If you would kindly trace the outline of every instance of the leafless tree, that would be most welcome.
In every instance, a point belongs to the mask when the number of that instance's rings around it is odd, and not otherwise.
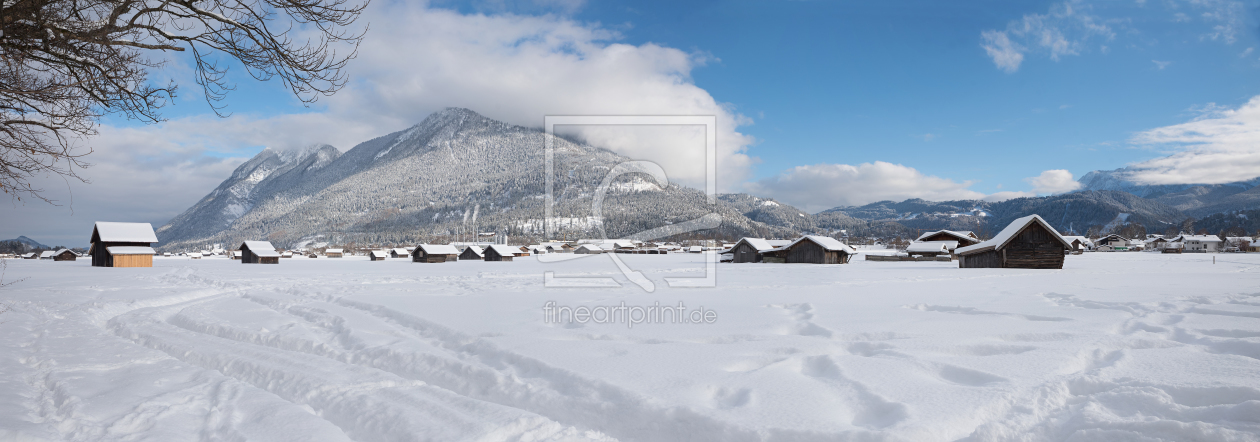
[[[337,91],[346,84],[345,65],[353,59],[366,29],[350,29],[370,0],[5,0],[0,3],[0,190],[15,198],[32,197],[51,203],[30,181],[38,175],[55,175],[82,180],[77,171],[89,165],[83,159],[93,151],[84,143],[96,133],[98,119],[110,113],[149,123],[163,121],[158,110],[171,101],[178,88],[172,80],[160,85],[149,81],[149,71],[162,65],[171,53],[188,53],[195,68],[195,80],[215,112],[223,117],[221,102],[233,87],[227,80],[227,69],[221,60],[238,60],[253,78],[264,81],[277,78],[305,104]]]

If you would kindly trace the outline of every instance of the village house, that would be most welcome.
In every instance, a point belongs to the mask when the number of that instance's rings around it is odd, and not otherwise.
[[[421,244],[414,249],[411,255],[413,262],[432,263],[437,263],[449,261],[454,261],[458,259],[459,251],[453,246],[449,245]]]
[[[1223,251],[1223,241],[1215,235],[1182,235],[1176,239],[1183,244],[1182,249],[1184,253],[1213,253]]]
[[[93,231],[90,242],[89,254],[92,258],[92,266],[103,267],[152,267],[152,260],[156,252],[152,248],[152,244],[158,241],[150,223],[96,222]]]
[[[1074,247],[1042,218],[1035,214],[1016,219],[993,238],[975,245],[959,248],[955,252],[959,257],[959,268],[1018,268],[1041,269],[1061,269],[1065,258],[1064,250]]]
[[[240,259],[243,264],[279,264],[280,254],[272,244],[268,241],[244,241],[239,248]]]
[[[1092,251],[1094,248],[1094,243],[1088,238],[1084,236],[1063,236],[1063,238],[1073,245],[1071,251],[1078,254],[1087,251]]]
[[[1131,244],[1130,240],[1117,234],[1110,234],[1094,241],[1096,251],[1104,252],[1123,251],[1127,251]]]

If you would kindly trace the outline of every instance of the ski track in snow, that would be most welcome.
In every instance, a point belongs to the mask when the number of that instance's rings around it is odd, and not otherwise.
[[[1153,370],[1213,371],[1213,365],[1194,365],[1204,355],[1223,355],[1237,369],[1260,373],[1260,294],[1231,292],[1140,301],[1094,300],[1057,290],[1039,293],[1046,314],[1006,310],[977,298],[972,306],[944,302],[902,304],[902,318],[965,324],[988,320],[1012,326],[981,342],[919,343],[917,334],[882,330],[854,331],[830,322],[818,302],[760,304],[774,322],[766,329],[706,338],[646,338],[607,329],[557,328],[575,341],[612,342],[615,356],[627,354],[617,346],[661,345],[747,346],[719,371],[755,380],[751,383],[723,385],[715,381],[700,390],[707,411],[653,397],[507,348],[487,338],[500,334],[472,335],[402,310],[352,295],[402,285],[435,287],[427,296],[468,296],[487,286],[516,291],[538,284],[536,274],[483,270],[471,274],[399,275],[382,279],[335,274],[336,286],[294,277],[259,285],[257,280],[226,279],[188,265],[134,278],[144,296],[123,296],[129,287],[43,288],[47,301],[0,299],[0,362],[0,404],[0,440],[191,440],[306,440],[333,441],[476,440],[480,441],[611,440],[813,441],[818,440],[1221,440],[1260,441],[1260,383],[1170,382],[1167,376],[1135,376]],[[773,398],[755,379],[778,379],[811,391],[817,407],[833,414],[844,430],[795,429],[790,418],[775,426],[750,426],[732,416]],[[925,406],[890,390],[870,367],[895,367],[907,382],[991,398],[972,410],[933,410],[937,415],[955,413],[948,430],[916,424]],[[1033,384],[985,362],[1070,349],[1065,363]],[[959,272],[955,278],[907,277],[908,282],[1001,280],[1018,276]],[[1109,322],[1105,333],[1083,334],[1071,324],[1084,321]],[[859,280],[819,282],[826,289],[862,286]],[[100,292],[95,298],[73,302],[77,290]],[[100,397],[125,397],[123,405],[103,403]],[[774,341],[792,346],[763,347]]]

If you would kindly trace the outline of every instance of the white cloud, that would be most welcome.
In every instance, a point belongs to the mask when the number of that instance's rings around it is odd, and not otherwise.
[[[1112,29],[1096,17],[1082,11],[1083,7],[1077,2],[1070,1],[1053,5],[1046,14],[1026,14],[1021,19],[1010,21],[1005,30],[986,30],[981,33],[982,46],[998,68],[1009,73],[1016,72],[1024,58],[1024,53],[1035,52],[1046,53],[1051,60],[1057,61],[1068,55],[1078,55],[1088,40],[1098,36],[1108,41],[1116,36]]]
[[[323,99],[310,111],[269,116],[238,114],[228,119],[202,116],[175,119],[161,124],[128,129],[105,125],[90,145],[96,150],[87,160],[98,165],[84,173],[93,184],[72,183],[76,227],[98,219],[164,222],[209,192],[240,160],[215,157],[248,155],[261,146],[285,149],[327,142],[344,151],[360,142],[414,125],[433,112],[449,106],[466,107],[489,117],[520,125],[541,127],[544,115],[714,115],[718,117],[719,184],[736,187],[746,179],[753,161],[744,151],[754,140],[737,129],[751,122],[694,84],[690,73],[711,57],[653,44],[632,45],[619,43],[617,31],[555,15],[465,14],[408,2],[376,2],[360,18],[372,27],[350,67],[351,83],[336,95]],[[704,165],[703,132],[691,130],[612,130],[605,128],[583,128],[578,131],[585,139],[636,159],[652,160],[662,164],[672,181],[703,187]],[[8,232],[32,235],[39,223],[9,224],[42,210],[69,216],[71,208],[33,208],[34,204],[0,214],[1,236]],[[55,177],[38,182],[64,202],[63,182]],[[561,8],[573,2],[559,1]]]
[[[1230,109],[1210,104],[1201,109],[1202,114],[1189,122],[1154,129],[1136,134],[1130,140],[1132,144],[1172,149],[1175,154],[1130,165],[1128,174],[1131,179],[1148,184],[1218,184],[1252,179],[1260,176],[1260,95],[1235,109]]]
[[[1173,63],[1171,61],[1167,61],[1151,60],[1156,66],[1158,70],[1163,70]]]
[[[750,183],[748,187],[750,192],[782,201],[812,213],[838,206],[860,205],[883,200],[902,200],[912,198],[935,200],[982,199],[985,194],[968,189],[973,182],[957,182],[949,179],[926,175],[913,168],[898,164],[878,161],[859,165],[833,164],[822,164],[799,166],[784,172],[777,176]]]
[[[1067,170],[1061,169],[1044,171],[1038,176],[1025,179],[1025,181],[1033,186],[1032,193],[1045,194],[1055,194],[1069,192],[1080,188],[1081,184],[1073,178],[1072,173]]]
[[[998,68],[1009,73],[1017,71],[1024,58],[1023,54],[1024,48],[1017,44],[1013,43],[1006,32],[990,30],[982,32],[982,46]]]

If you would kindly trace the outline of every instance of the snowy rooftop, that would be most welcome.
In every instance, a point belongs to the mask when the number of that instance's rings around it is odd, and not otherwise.
[[[470,246],[468,246],[466,250],[470,249],[476,254],[480,256],[485,254],[482,248],[478,246],[474,245]]]
[[[1213,242],[1219,242],[1223,241],[1217,236],[1215,235],[1183,235],[1177,239],[1183,241]]]
[[[98,222],[94,226],[95,235],[101,242],[137,242],[154,243],[159,242],[150,223]]]
[[[450,245],[428,244],[422,244],[418,246],[426,254],[433,254],[444,255],[449,254],[458,255],[459,251],[454,246]]]
[[[947,251],[956,249],[958,245],[958,241],[923,241],[921,242],[914,242],[907,247],[907,252],[934,252]]]
[[[939,234],[944,234],[956,237],[969,242],[974,242],[978,240],[970,235],[974,234],[970,231],[939,230],[939,231],[926,232],[916,239],[916,241],[920,241],[924,238]]]
[[[783,246],[777,247],[772,250],[785,250],[802,241],[809,240],[829,251],[842,251],[851,254],[857,253],[855,249],[831,237],[809,235],[802,237]]]
[[[242,248],[248,248],[254,255],[261,257],[279,257],[280,253],[276,251],[276,248],[268,241],[246,241],[242,244]]]
[[[792,244],[793,240],[769,240],[761,238],[753,238],[745,237],[740,240],[741,242],[745,242],[758,251],[764,251],[786,246]]]
[[[1038,223],[1055,237],[1067,248],[1072,248],[1071,243],[1063,238],[1058,232],[1043,219],[1039,215],[1033,214],[1014,220],[1005,228],[992,239],[970,246],[957,249],[955,252],[961,254],[989,249],[1002,249],[1008,243],[1021,231],[1028,226],[1034,223]]]
[[[385,258],[389,256],[389,251],[385,250],[373,250],[368,254],[372,257],[379,258]]]
[[[487,251],[492,249],[501,256],[512,256],[516,253],[520,252],[519,248],[511,246],[499,244],[494,244],[486,247]]]

